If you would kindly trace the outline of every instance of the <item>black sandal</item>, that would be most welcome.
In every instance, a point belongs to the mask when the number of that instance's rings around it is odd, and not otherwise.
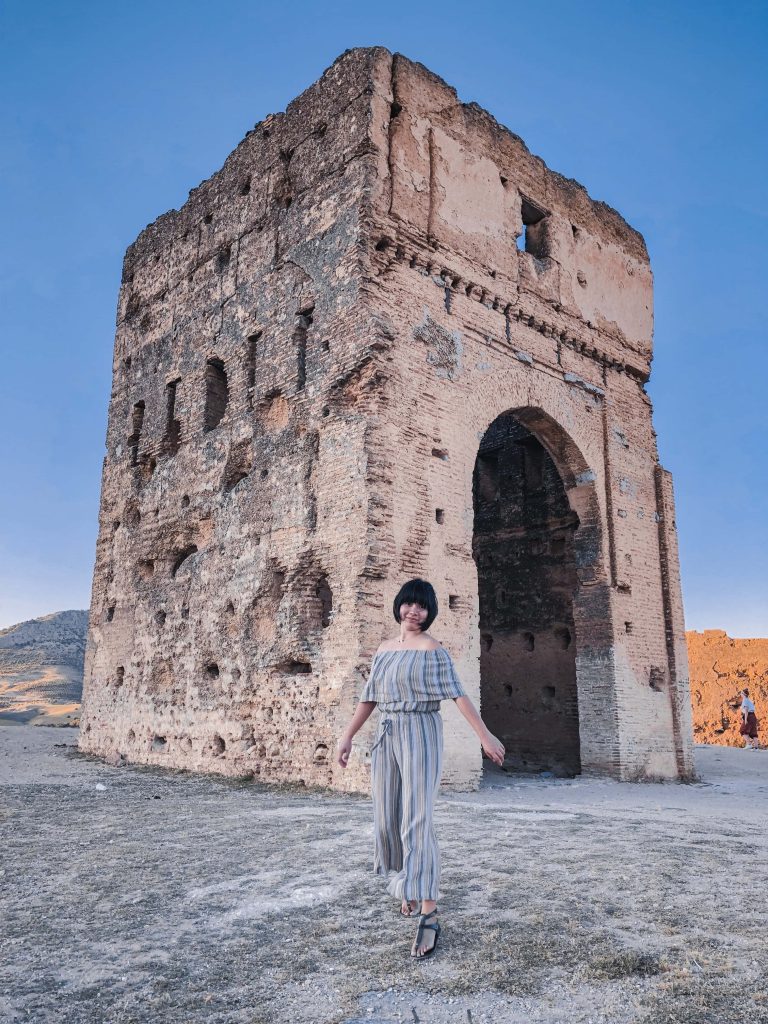
[[[425,929],[432,929],[435,933],[435,939],[432,947],[419,957],[416,952],[412,951],[411,956],[415,959],[423,959],[433,954],[436,948],[441,928],[439,921],[431,923],[427,923],[428,919],[437,913],[437,906],[433,911],[428,914],[420,914],[416,937],[414,944],[416,951],[421,945],[424,932]]]

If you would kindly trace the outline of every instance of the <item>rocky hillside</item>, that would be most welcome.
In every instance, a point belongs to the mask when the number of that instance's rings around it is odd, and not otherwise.
[[[88,611],[70,610],[29,620],[0,631],[0,724],[10,722],[33,722],[37,724],[73,724],[78,718],[82,687],[83,667],[88,621]]]
[[[722,630],[708,630],[701,633],[693,631],[686,633],[688,651],[695,740],[699,743],[711,743],[731,746],[744,744],[739,734],[740,716],[740,689],[746,686],[755,704],[761,733],[760,737],[761,745],[768,741],[768,639],[732,639]]]

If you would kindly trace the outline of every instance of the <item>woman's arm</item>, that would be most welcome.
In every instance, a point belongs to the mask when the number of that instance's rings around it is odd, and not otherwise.
[[[488,730],[469,696],[454,697],[455,704],[480,739],[483,749],[489,758],[499,765],[503,765],[505,749],[502,743]]]
[[[376,702],[366,701],[360,701],[344,734],[337,745],[337,762],[346,769],[351,751],[353,738],[373,712],[376,707]]]

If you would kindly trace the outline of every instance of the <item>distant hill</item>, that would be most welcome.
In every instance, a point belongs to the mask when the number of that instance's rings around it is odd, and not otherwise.
[[[76,724],[79,717],[88,617],[88,611],[69,610],[40,617],[0,630],[0,725],[16,722],[30,722],[34,724]]]
[[[695,742],[741,747],[743,741],[739,734],[741,699],[738,692],[746,686],[756,706],[757,717],[760,724],[760,744],[768,743],[768,639],[733,639],[721,630],[707,630],[701,633],[691,631],[686,633],[690,673],[690,682]]]

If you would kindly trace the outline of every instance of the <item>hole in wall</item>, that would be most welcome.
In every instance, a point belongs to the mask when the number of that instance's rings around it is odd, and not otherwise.
[[[135,732],[132,728],[128,731],[127,738],[128,742],[132,742],[135,741]]]
[[[156,734],[152,737],[151,746],[151,750],[154,752],[164,752],[167,748],[167,740],[165,736]]]
[[[197,545],[189,545],[177,554],[172,567],[171,574],[172,578],[176,576],[183,563],[192,555],[198,551]]]
[[[212,213],[208,213],[204,216],[203,221],[206,225],[210,225],[213,221],[213,217]]]
[[[438,448],[432,448],[431,455],[443,461],[447,461],[449,456],[447,450],[442,449]]]
[[[240,196],[246,196],[250,193],[251,189],[251,179],[252,178],[248,177],[241,182],[239,192]]]
[[[435,511],[435,519],[437,523],[441,525],[444,524],[445,514],[443,509],[437,508]]]
[[[224,487],[224,492],[228,493],[234,490],[240,482],[248,477],[248,473],[241,470],[237,470],[232,472],[231,472],[225,480]]]
[[[223,361],[214,357],[207,359],[205,373],[205,401],[203,430],[207,432],[213,429],[221,422],[227,407],[229,395],[228,380]]]
[[[220,756],[226,751],[226,744],[224,740],[220,735],[216,734],[213,738],[211,746],[215,756]]]
[[[633,634],[633,623],[630,621],[625,621],[624,625],[626,634]]]
[[[150,559],[144,559],[139,561],[138,566],[138,572],[141,579],[148,580],[154,575],[154,561]]]
[[[331,624],[333,603],[333,594],[326,576],[322,576],[317,584],[315,593],[320,602],[321,622],[322,628],[326,628]]]
[[[277,671],[284,674],[293,675],[309,674],[312,670],[311,663],[298,660],[288,660],[277,665]]]
[[[184,495],[181,500],[181,508],[185,508],[189,507],[190,503],[190,499],[188,495]]]
[[[212,662],[205,665],[205,672],[208,678],[215,679],[219,678],[220,674],[219,667],[217,663]]]
[[[125,671],[123,666],[118,666],[116,669],[116,673],[115,684],[117,688],[123,685],[125,676]]]
[[[457,610],[459,607],[459,599],[458,595],[449,595],[449,599],[448,602],[450,610]]]
[[[318,762],[325,762],[328,758],[328,746],[322,743],[318,743],[315,748],[313,759]]]
[[[555,637],[558,642],[558,646],[562,649],[567,649],[570,647],[572,639],[570,630],[565,627],[558,627],[555,631]]]
[[[164,625],[167,618],[167,614],[165,610],[159,609],[155,614],[155,622],[159,625]]]
[[[106,621],[109,622],[113,621],[114,617],[115,609],[115,605],[110,605],[106,611]]]

